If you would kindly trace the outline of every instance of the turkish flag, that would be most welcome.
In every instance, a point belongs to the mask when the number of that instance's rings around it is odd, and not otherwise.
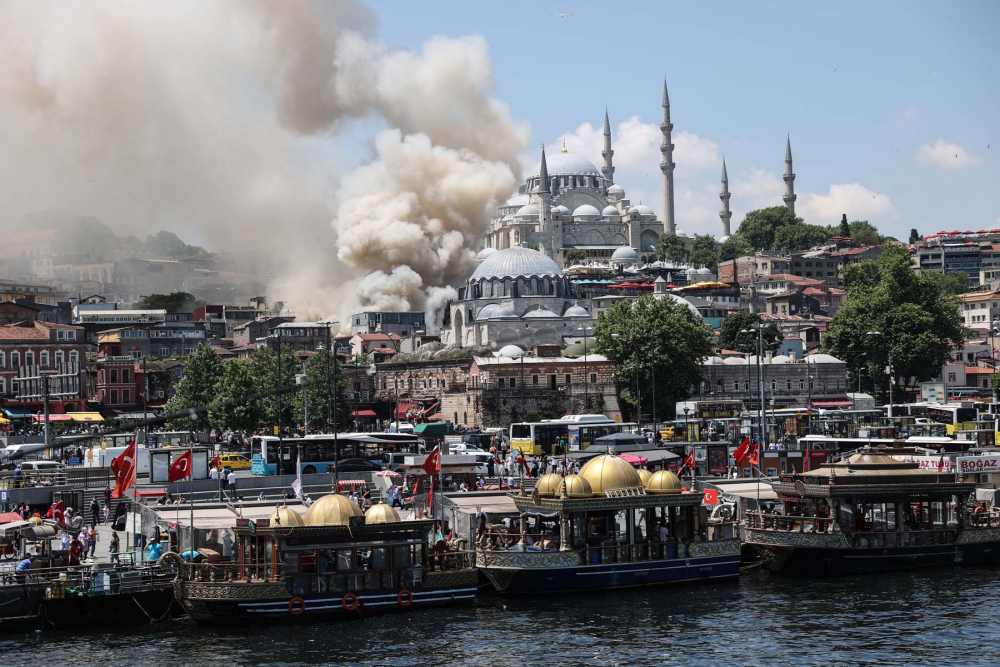
[[[441,470],[441,462],[440,447],[436,447],[427,457],[421,467],[428,475],[433,477],[435,475]]]
[[[64,520],[64,502],[61,501],[52,505],[51,505],[46,514],[46,518],[53,518],[57,523],[62,524]]]
[[[217,456],[211,461],[210,466],[216,468],[220,468],[220,456]]]
[[[744,460],[746,459],[750,452],[750,437],[745,437],[734,453],[734,459],[738,465],[742,465]]]
[[[749,462],[750,460],[751,465],[759,465],[759,461],[758,452],[759,447],[758,443],[755,442],[751,444],[750,449]]]
[[[118,499],[123,497],[124,493],[135,484],[136,476],[136,466],[137,444],[134,438],[132,443],[117,457],[111,461],[111,468],[115,475],[115,486],[112,492],[112,497]]]
[[[709,505],[718,505],[718,491],[714,489],[706,489],[704,492],[704,496],[703,503]]]
[[[192,459],[192,451],[188,450],[174,461],[171,465],[168,472],[168,482],[174,482],[185,478],[191,475]]]
[[[685,459],[683,464],[679,470],[678,469],[678,474],[682,473],[685,469],[689,468],[693,469],[695,464],[695,456],[693,448],[688,454]]]

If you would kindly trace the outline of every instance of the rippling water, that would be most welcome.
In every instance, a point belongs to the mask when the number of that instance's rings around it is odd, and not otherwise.
[[[5,664],[88,664],[162,666],[217,665],[497,665],[545,664],[550,665],[817,665],[999,665],[1000,655],[993,649],[995,620],[1000,616],[1000,569],[969,568],[813,581],[781,578],[760,573],[746,575],[738,583],[538,597],[483,596],[475,607],[307,626],[243,629],[198,629],[188,622],[101,632],[46,632],[0,635],[0,653]]]

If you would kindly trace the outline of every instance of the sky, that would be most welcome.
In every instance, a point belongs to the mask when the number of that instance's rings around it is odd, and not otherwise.
[[[484,3],[452,2],[406,3],[370,2],[378,20],[377,36],[391,48],[417,49],[431,36],[481,35],[489,45],[496,97],[509,105],[512,117],[531,126],[530,150],[520,163],[533,166],[542,142],[585,154],[600,167],[601,122],[607,105],[614,135],[616,178],[630,199],[662,212],[658,128],[663,77],[668,81],[674,130],[677,225],[686,232],[719,234],[719,181],[723,155],[728,167],[734,230],[747,210],[782,203],[785,136],[790,134],[796,175],[797,213],[811,224],[834,224],[844,212],[850,220],[867,218],[886,233],[905,239],[912,227],[928,234],[942,229],[1000,227],[1000,198],[994,187],[1000,180],[1000,78],[996,71],[1000,50],[995,34],[1000,4],[991,2],[821,3],[770,2],[612,3],[582,2]]]

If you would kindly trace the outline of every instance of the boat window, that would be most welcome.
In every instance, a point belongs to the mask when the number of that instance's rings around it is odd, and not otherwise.
[[[406,568],[410,567],[414,559],[411,558],[409,546],[405,545],[399,545],[394,547],[393,563],[396,568]]]
[[[354,567],[354,551],[350,549],[345,549],[336,551],[336,570],[339,572],[344,572],[353,571]]]
[[[371,559],[371,567],[374,569],[382,569],[388,567],[388,548],[384,547],[377,547],[372,550]]]

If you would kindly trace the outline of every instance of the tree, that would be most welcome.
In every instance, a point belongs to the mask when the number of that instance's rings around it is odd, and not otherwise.
[[[829,324],[823,343],[824,350],[846,361],[855,373],[865,367],[865,378],[878,378],[881,386],[890,356],[892,363],[891,381],[896,385],[927,381],[939,375],[945,363],[949,361],[955,347],[964,344],[966,332],[956,296],[942,289],[940,279],[931,277],[931,273],[917,274],[913,272],[911,259],[906,248],[891,246],[878,259],[865,261],[844,268],[847,298]]]
[[[135,307],[141,310],[156,310],[161,309],[165,310],[169,313],[174,313],[191,312],[199,301],[192,294],[185,292],[174,292],[169,294],[154,294],[143,297],[136,302]]]
[[[193,255],[200,255],[207,254],[206,250],[198,246],[189,245],[182,241],[177,235],[167,231],[162,230],[153,235],[148,236],[143,247],[149,254],[160,257],[181,257]]]
[[[881,235],[876,227],[867,221],[852,221],[849,226],[851,239],[860,245],[868,246],[873,245],[879,245],[885,241],[885,237]]]
[[[960,270],[954,270],[944,273],[933,271],[929,271],[925,274],[927,279],[938,284],[939,287],[943,292],[955,295],[960,295],[970,290],[970,278],[968,274]]]
[[[198,347],[194,355],[188,358],[184,365],[184,375],[176,387],[176,394],[167,402],[166,411],[168,415],[180,413],[177,417],[170,420],[171,426],[183,430],[206,430],[210,424],[208,406],[216,400],[216,386],[223,372],[222,363],[215,351],[210,346],[202,344]]]
[[[808,249],[826,242],[831,236],[828,228],[816,225],[802,224],[785,225],[777,229],[774,238],[774,249],[790,252]]]
[[[777,206],[751,211],[747,213],[736,234],[758,251],[772,250],[774,246],[775,235],[781,227],[803,223],[800,218],[796,218],[793,212],[784,206]]]
[[[648,397],[655,363],[656,412],[659,418],[666,419],[674,413],[675,402],[689,397],[693,388],[701,383],[703,376],[703,362],[712,352],[711,332],[705,322],[686,305],[670,298],[657,298],[652,295],[645,295],[633,302],[620,301],[603,313],[596,324],[594,333],[597,351],[608,356],[614,362],[615,374],[623,400],[635,406],[638,402],[635,392],[636,380],[646,386],[640,390]]]
[[[914,228],[910,230],[909,238],[909,242],[911,245],[916,243],[922,239],[922,238],[918,231]]]
[[[850,237],[850,227],[848,222],[846,214],[843,213],[838,232],[839,236],[844,237]]]
[[[223,371],[216,385],[215,403],[210,413],[210,421],[213,427],[219,430],[229,429],[251,431],[261,426],[260,420],[259,401],[255,396],[258,388],[255,386],[250,361],[237,359],[223,363]]]
[[[327,426],[328,417],[332,406],[334,370],[329,350],[322,350],[313,355],[306,363],[306,383],[307,381],[309,427],[311,431],[317,431]],[[336,420],[339,428],[346,426],[351,419],[349,403],[345,395],[348,380],[343,375],[343,366],[338,364],[336,390],[337,402]],[[295,395],[296,422],[304,424],[303,396],[301,390]]]
[[[702,249],[692,251],[688,259],[688,263],[697,268],[708,268],[714,273],[718,274],[718,259],[714,252]]]
[[[573,248],[565,253],[565,263],[568,265],[576,264],[587,260],[589,256],[587,252],[580,248]]]
[[[744,333],[763,323],[762,318],[757,314],[740,311],[728,314],[724,319],[721,325],[717,343],[720,348],[746,353],[755,354],[757,349],[757,335]],[[763,337],[765,351],[773,352],[781,346],[782,337],[776,324],[772,322],[764,326]]]
[[[721,245],[719,249],[719,261],[731,261],[754,252],[754,248],[748,242],[738,235],[732,235],[725,241]]]
[[[673,262],[678,264],[683,262],[687,259],[689,252],[685,242],[675,234],[670,233],[666,233],[659,237],[656,248],[656,253],[660,260]]]
[[[259,422],[267,427],[277,426],[279,422],[278,404],[281,404],[281,424],[286,427],[293,426],[295,422],[295,404],[293,392],[289,391],[295,386],[295,375],[301,372],[301,365],[290,346],[283,344],[281,354],[280,383],[278,356],[269,346],[260,347],[251,355],[250,366],[255,392],[259,396]],[[278,394],[279,386],[284,392],[279,400]]]

